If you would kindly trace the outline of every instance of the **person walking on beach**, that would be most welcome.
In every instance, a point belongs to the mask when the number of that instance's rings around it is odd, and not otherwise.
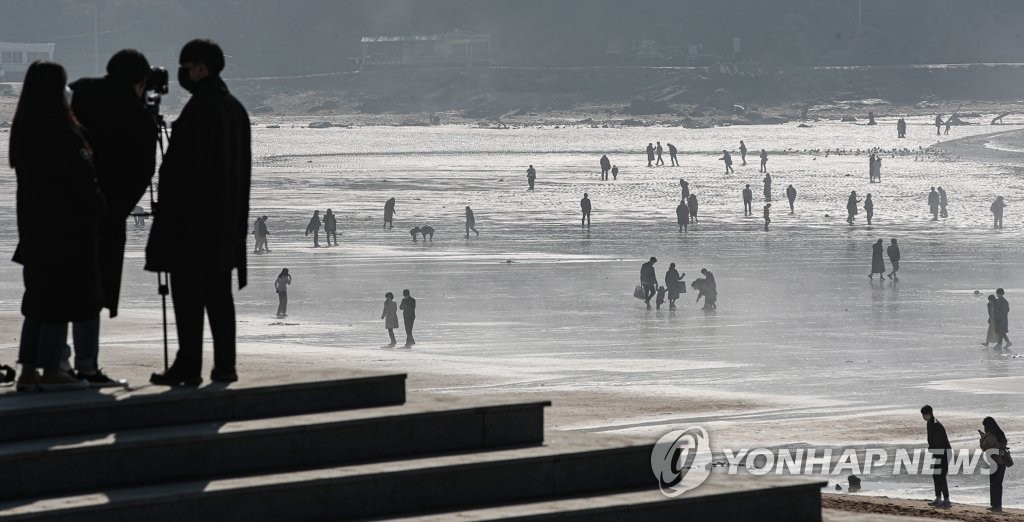
[[[292,282],[292,278],[287,268],[283,268],[281,272],[277,277],[274,284],[275,286],[275,290],[279,297],[279,303],[277,311],[277,318],[282,318],[287,317],[287,288]]]
[[[982,345],[987,347],[992,343],[1000,343],[1001,339],[1000,335],[996,333],[996,320],[995,318],[997,302],[995,295],[990,294],[987,299],[988,301],[986,306],[988,318],[985,340]]]
[[[935,120],[936,132],[936,136],[941,135],[941,126],[942,128],[944,121],[943,123],[942,115],[940,114],[936,116]]]
[[[853,225],[855,215],[858,213],[858,205],[860,201],[856,196],[856,191],[851,191],[849,198],[848,196],[847,209],[848,215],[847,222],[849,225]]]
[[[406,340],[405,347],[410,347],[416,344],[413,335],[413,328],[416,316],[416,299],[412,297],[408,289],[403,289],[403,298],[399,306],[403,313],[403,318],[406,335]]]
[[[270,234],[268,230],[267,223],[268,219],[266,215],[262,216],[259,224],[259,228],[262,238],[262,244],[264,251],[268,253],[271,252],[269,248],[268,239]]]
[[[752,192],[749,184],[746,184],[742,192],[742,196],[744,209],[744,216],[752,215]]]
[[[876,155],[873,153],[869,155],[869,183],[873,183],[875,179],[875,161]]]
[[[928,204],[931,212],[933,216],[932,221],[938,221],[940,197],[935,187],[931,187],[931,190],[928,196]]]
[[[740,144],[739,149],[741,156],[742,166],[746,166],[746,162],[745,158],[748,150],[743,140],[740,140]]]
[[[875,182],[880,183],[881,181],[881,174],[882,160],[881,155],[877,155],[874,161],[873,168],[873,176]]]
[[[396,201],[394,197],[390,197],[386,202],[384,208],[384,227],[389,229],[393,228],[393,217],[396,213],[395,207]]]
[[[936,190],[939,195],[939,206],[940,208],[939,217],[946,218],[948,217],[947,207],[948,205],[947,195],[943,188],[940,185]]]
[[[760,153],[760,172],[768,173],[766,166],[768,159],[768,155],[765,149],[762,149]]]
[[[656,147],[656,153],[657,159],[655,165],[659,165],[663,166],[664,164],[663,157],[662,159],[663,150],[662,146],[658,140]]]
[[[640,282],[645,294],[644,301],[649,311],[651,309],[650,300],[656,293],[658,285],[654,265],[657,261],[656,257],[651,257],[649,261],[643,264],[640,271]]]
[[[865,211],[868,226],[872,224],[873,211],[874,207],[873,204],[872,195],[869,193],[866,195],[863,203],[863,207]]]
[[[878,273],[881,281],[886,271],[885,268],[883,256],[883,243],[881,239],[879,239],[872,245],[872,260],[871,271],[869,275],[869,279],[873,279],[873,274]]]
[[[691,193],[687,199],[687,206],[689,210],[691,222],[693,225],[698,223],[697,217],[698,213],[698,202],[696,194]]]
[[[337,237],[337,225],[336,218],[331,209],[327,209],[323,219],[324,232],[328,247],[332,246],[331,241],[332,235],[334,239],[334,246],[338,246]]]
[[[999,338],[997,342],[996,349],[1009,348],[1012,344],[1008,337],[1008,320],[1009,306],[1008,302],[1005,298],[1005,293],[1003,288],[996,289],[995,316],[995,329],[996,333]]]
[[[671,166],[679,166],[677,155],[678,151],[674,144],[670,143],[667,143],[669,153],[670,157]]]
[[[263,246],[266,240],[265,236],[262,233],[261,226],[263,218],[258,216],[254,223],[253,228],[253,233],[255,240],[255,244],[253,253],[261,253],[263,250]]]
[[[581,225],[581,229],[583,226],[590,227],[591,201],[589,198],[587,193],[584,193],[583,197],[580,202],[582,212]]]
[[[314,240],[313,247],[316,248],[320,247],[318,241],[319,231],[321,227],[321,221],[319,215],[319,210],[315,210],[314,213],[309,222],[306,229],[305,234],[307,237],[312,232],[314,236]]]
[[[619,170],[617,166],[613,165],[611,171],[611,175],[612,173],[613,180],[617,180],[617,176],[619,172]]]
[[[468,239],[470,230],[472,230],[476,235],[476,237],[479,237],[479,233],[475,227],[475,217],[473,212],[468,204],[465,208],[465,223],[466,231],[465,238]]]
[[[797,194],[795,187],[791,183],[786,190],[786,195],[789,203],[790,209],[790,214],[794,214],[794,205]]]
[[[897,128],[898,138],[906,138],[906,123],[903,118],[899,118],[897,122]]]
[[[994,229],[1003,229],[1003,217],[1004,209],[1006,206],[1003,196],[998,196],[990,207],[994,220]]]
[[[990,465],[995,468],[989,476],[990,494],[990,506],[987,510],[995,513],[1002,512],[1002,496],[1003,482],[1007,466],[1009,454],[1007,437],[992,417],[985,417],[982,422],[984,431],[979,430],[980,440],[980,447],[983,451],[994,450]]]
[[[684,179],[680,177],[679,182],[681,189],[681,198],[685,200],[689,197],[690,193],[689,187],[689,183]]]
[[[764,231],[767,232],[769,231],[769,225],[771,221],[770,218],[770,213],[771,203],[766,203],[763,208],[764,227]]]
[[[679,228],[679,232],[688,232],[689,213],[689,209],[686,203],[686,199],[682,199],[676,209],[677,221]]]
[[[949,117],[944,123],[944,135],[948,135],[954,118],[955,114]]]
[[[890,244],[886,249],[886,253],[890,261],[893,270],[888,275],[889,280],[898,281],[900,280],[896,274],[899,268],[899,264],[901,256],[900,250],[896,239],[892,237]]]
[[[387,330],[390,340],[390,342],[388,346],[393,347],[397,345],[397,341],[393,330],[399,326],[397,312],[398,308],[397,304],[394,300],[394,294],[388,291],[385,295],[385,301],[380,319],[385,319],[385,327]]]
[[[725,174],[728,174],[734,172],[732,166],[732,159],[730,154],[727,150],[723,150],[723,156],[719,159],[723,161],[725,165]]]
[[[536,175],[536,171],[531,163],[527,170],[528,190],[534,190]]]
[[[649,143],[646,149],[647,156],[648,162],[648,167],[652,167],[655,159],[655,150],[653,144]]]
[[[701,273],[704,277],[704,283],[702,291],[705,299],[705,303],[703,310],[708,311],[717,310],[717,282],[713,273],[709,270],[705,268],[701,268]]]
[[[599,162],[601,169],[601,180],[603,181],[608,180],[608,175],[611,165],[610,161],[606,155],[602,155]]]
[[[927,436],[928,450],[932,455],[933,463],[932,468],[937,472],[932,475],[936,497],[934,501],[927,504],[932,507],[951,508],[947,481],[948,467],[948,457],[951,447],[944,426],[934,417],[933,408],[929,405],[924,405],[920,411],[927,425]]]
[[[665,276],[665,286],[667,289],[669,305],[669,310],[676,310],[675,302],[679,299],[680,295],[685,292],[685,283],[683,280],[685,273],[681,274],[677,271],[675,263],[670,263],[670,266]]]
[[[770,174],[766,173],[765,178],[764,176],[763,181],[764,185],[763,190],[765,201],[770,202],[772,201],[772,191],[771,193],[772,185],[772,179]]]

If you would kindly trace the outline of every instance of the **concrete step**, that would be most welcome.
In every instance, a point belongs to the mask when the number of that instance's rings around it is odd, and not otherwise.
[[[420,513],[439,513],[494,505],[653,488],[657,482],[650,468],[650,453],[654,444],[626,438],[574,433],[551,433],[543,446],[331,467],[284,473],[168,484],[147,488],[118,489],[93,494],[0,504],[0,518],[6,521],[47,520],[73,522],[125,520],[143,520],[151,522],[198,520],[239,521],[264,520],[355,520]]]
[[[130,390],[118,389],[57,393],[20,393],[12,391],[0,394],[0,442],[70,435],[117,432],[122,430],[211,421],[227,421],[401,404],[405,401],[405,374],[388,374],[369,372],[332,370],[328,372],[306,372],[284,375],[274,380],[244,380],[229,384],[212,384],[197,388],[172,388],[148,385]]]
[[[826,483],[794,478],[736,476],[714,473],[700,487],[674,498],[665,497],[658,489],[594,496],[585,496],[506,505],[463,511],[405,517],[387,518],[391,522],[425,522],[540,521],[579,522],[632,522],[696,520],[736,521],[757,520],[763,522],[820,522],[822,518],[820,487]]]
[[[125,431],[96,437],[74,436],[0,444],[0,467],[6,477],[18,477],[0,487],[0,499],[16,499],[176,481],[223,477],[453,452],[475,451],[510,446],[536,445],[543,442],[543,410],[550,402],[525,403],[444,395],[416,397],[404,405],[221,423],[203,423]]]

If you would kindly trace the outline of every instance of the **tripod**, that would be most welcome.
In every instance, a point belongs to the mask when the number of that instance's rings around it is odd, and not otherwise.
[[[169,293],[169,274],[165,272],[157,272],[158,288],[158,292],[161,297],[163,341],[164,369],[166,373],[169,369],[169,354],[168,331],[167,313],[166,300]],[[159,97],[157,97],[155,102],[150,105],[154,120],[157,127],[157,140],[162,161],[165,155],[164,138],[166,136],[169,142],[169,135],[165,120],[159,112]],[[156,213],[157,203],[154,196],[154,191],[152,181],[149,188],[150,206],[150,212],[142,214],[148,216],[152,216]]]

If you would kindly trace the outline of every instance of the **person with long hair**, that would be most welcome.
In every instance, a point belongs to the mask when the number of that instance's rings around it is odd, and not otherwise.
[[[289,272],[288,268],[283,268],[281,272],[275,281],[275,290],[279,296],[279,305],[277,311],[277,317],[282,318],[287,317],[287,288],[292,282],[292,278]]]
[[[985,417],[982,423],[985,431],[978,430],[981,437],[980,445],[982,450],[996,450],[990,462],[994,469],[993,473],[989,475],[990,493],[990,512],[1002,512],[1002,488],[1009,457],[1009,452],[1007,448],[1007,437],[992,417]]]
[[[58,391],[88,388],[88,381],[79,380],[60,369],[60,360],[66,341],[69,322],[97,320],[104,301],[100,280],[99,253],[99,217],[104,208],[104,200],[97,183],[92,163],[92,152],[72,111],[66,95],[67,76],[63,67],[56,63],[37,61],[28,68],[11,129],[9,159],[17,179],[17,209],[18,243],[13,260],[23,266],[24,291],[21,310],[24,317],[18,359],[24,369],[16,387],[23,391]],[[54,242],[53,231],[64,228],[69,221],[75,223],[76,233]]]
[[[1001,341],[1001,337],[996,333],[996,322],[995,318],[996,310],[996,296],[990,294],[987,299],[988,325],[985,340],[982,344],[983,346],[987,347],[992,343],[998,343]]]

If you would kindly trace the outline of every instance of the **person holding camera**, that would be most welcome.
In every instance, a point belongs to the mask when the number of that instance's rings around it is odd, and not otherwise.
[[[85,130],[85,135],[93,150],[93,161],[99,186],[106,199],[107,209],[99,216],[99,264],[105,305],[112,319],[117,316],[125,247],[127,221],[148,186],[155,171],[157,128],[153,118],[148,112],[143,98],[151,68],[145,56],[133,49],[124,49],[113,55],[106,66],[107,74],[104,78],[83,78],[72,83],[72,110]],[[100,321],[98,315],[90,320],[74,322],[75,371],[78,377],[87,380],[92,387],[120,386],[127,383],[109,378],[98,368],[99,335]]]
[[[146,251],[146,270],[168,273],[177,329],[179,347],[174,362],[166,372],[152,374],[150,381],[155,384],[175,386],[201,384],[204,313],[208,315],[213,338],[214,362],[210,377],[215,382],[236,382],[236,326],[232,290],[232,270],[237,268],[239,290],[247,284],[246,267],[248,219],[251,173],[251,141],[249,116],[241,103],[231,95],[220,75],[225,65],[224,55],[218,44],[208,39],[196,39],[187,43],[180,52],[178,82],[191,96],[173,125],[170,143],[159,172],[159,197]]]
[[[98,223],[105,201],[96,181],[92,161],[93,152],[70,108],[66,71],[56,63],[37,61],[28,67],[11,128],[9,146],[9,162],[17,178],[16,202],[18,241],[13,260],[23,266],[24,291],[21,308],[24,317],[18,358],[23,370],[16,385],[19,391],[61,391],[86,389],[89,383],[61,370],[60,361],[67,337],[68,322],[96,320],[104,303],[100,281]],[[53,231],[64,229],[69,221],[75,224],[76,233],[56,242]]]

